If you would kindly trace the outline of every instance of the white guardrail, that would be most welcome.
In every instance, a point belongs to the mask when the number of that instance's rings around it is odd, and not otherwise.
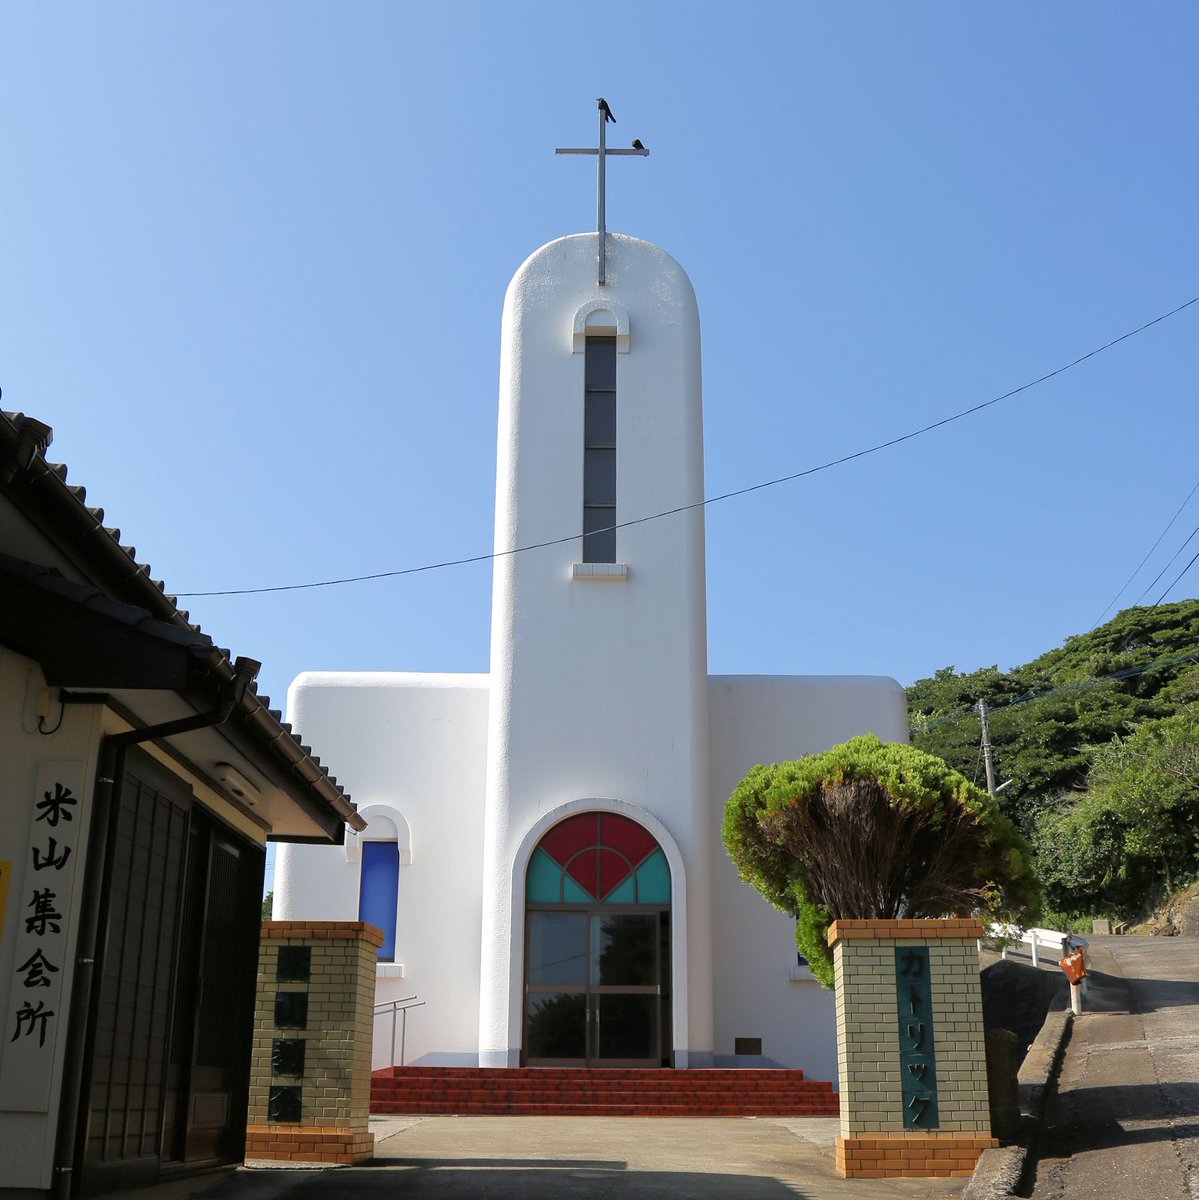
[[[991,924],[987,937],[1003,942],[1000,955],[1006,959],[1009,946],[1013,943],[1021,943],[1030,947],[1032,964],[1039,967],[1040,953],[1046,951],[1053,955],[1055,963],[1073,951],[1082,949],[1085,958],[1089,943],[1086,938],[1056,930],[1041,928],[1022,929],[1013,925]]]
[[[1001,957],[1006,959],[1010,948],[1016,945],[1024,945],[1029,947],[1032,965],[1039,968],[1041,953],[1048,952],[1055,964],[1074,951],[1082,951],[1085,967],[1089,973],[1088,940],[1084,937],[1055,930],[1038,927],[1027,929],[1005,924],[992,924],[989,928],[987,938],[1000,942]],[[1085,974],[1078,985],[1072,985],[1071,1006],[1076,1013],[1081,1011],[1081,1001],[1090,988]]]

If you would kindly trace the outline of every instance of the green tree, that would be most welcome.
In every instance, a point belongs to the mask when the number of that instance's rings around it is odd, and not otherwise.
[[[1092,761],[1087,747],[1108,742],[1139,722],[1172,714],[1199,696],[1199,600],[1188,600],[1152,608],[1131,608],[1089,633],[1066,639],[1065,644],[1005,673],[993,666],[961,675],[949,666],[908,688],[913,744],[946,760],[952,766],[977,782],[981,772],[978,701],[983,698],[991,708],[991,736],[999,779],[1011,781],[999,800],[1004,811],[1029,834],[1051,797],[1085,789]]]
[[[1062,912],[1079,915],[1111,914],[1129,918],[1142,914],[1164,893],[1199,876],[1199,707],[1192,705],[1176,715],[1141,722],[1132,731],[1091,749],[1087,791],[1049,804],[1038,814],[1032,837],[1037,864],[1050,904]]]
[[[1113,814],[1126,830],[1125,851],[1129,858],[1155,865],[1167,889],[1190,878],[1196,867],[1196,836],[1199,831],[1199,709],[1170,717],[1144,722],[1126,737],[1117,737],[1095,750],[1088,786],[1092,801]]]
[[[266,892],[262,900],[261,911],[261,919],[265,921],[272,919],[273,907],[273,890]]]
[[[1036,918],[1040,891],[1030,868],[1027,844],[990,796],[931,754],[866,735],[805,759],[752,769],[727,801],[723,825],[724,843],[742,878],[782,911],[797,915],[796,940],[817,979],[828,988],[834,985],[833,959],[826,943],[829,923],[838,919],[894,919],[943,916],[975,910],[987,918],[1029,923]]]

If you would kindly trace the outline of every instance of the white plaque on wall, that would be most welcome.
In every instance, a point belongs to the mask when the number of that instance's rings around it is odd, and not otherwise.
[[[7,902],[9,934],[15,937],[16,947],[11,978],[0,982],[0,994],[8,994],[6,1025],[0,1032],[0,1111],[48,1112],[55,1063],[66,1041],[68,996],[62,984],[76,936],[71,924],[76,869],[83,855],[84,762],[43,762],[39,767],[34,791],[28,799],[31,818],[27,845],[3,848],[5,857],[13,858],[13,878]]]

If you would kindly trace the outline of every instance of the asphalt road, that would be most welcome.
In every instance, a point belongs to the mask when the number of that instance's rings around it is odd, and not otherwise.
[[[1033,1200],[1084,1200],[1095,1197],[1135,1200],[1199,1200],[1199,938],[1112,937],[1091,939],[1092,986],[1085,1013],[1074,1022],[1055,1099],[1051,1103],[1037,1167]]]

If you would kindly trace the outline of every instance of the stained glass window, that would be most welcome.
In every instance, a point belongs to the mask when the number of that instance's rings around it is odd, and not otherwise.
[[[539,904],[644,904],[665,905],[670,903],[670,872],[664,853],[652,835],[635,821],[617,814],[592,812],[570,817],[553,827],[541,840],[532,857],[527,874],[526,901]]]

